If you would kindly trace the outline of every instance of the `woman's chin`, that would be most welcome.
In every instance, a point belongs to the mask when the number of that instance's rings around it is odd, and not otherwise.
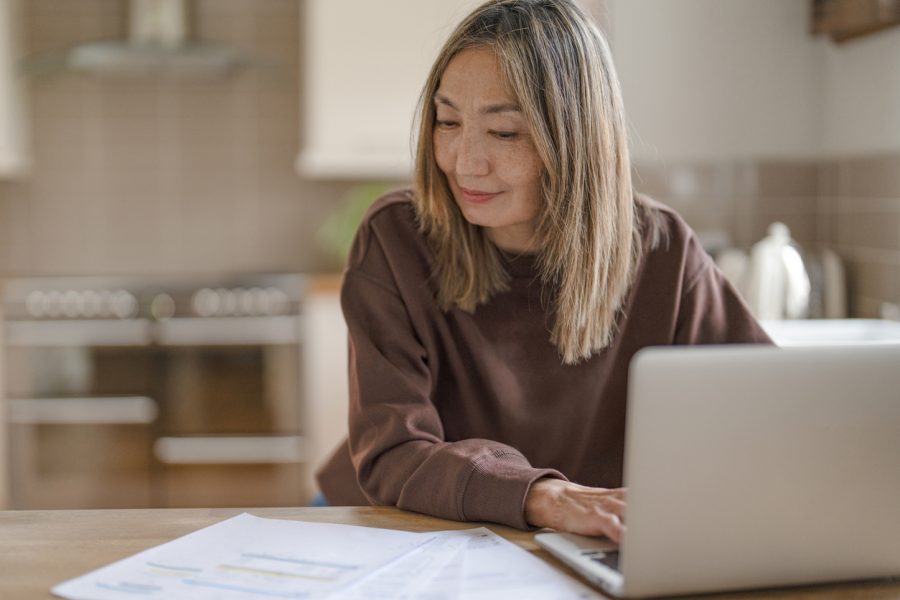
[[[493,220],[485,212],[484,207],[472,206],[467,205],[466,203],[457,201],[457,204],[463,216],[467,222],[473,225],[485,227],[491,227],[493,224]]]

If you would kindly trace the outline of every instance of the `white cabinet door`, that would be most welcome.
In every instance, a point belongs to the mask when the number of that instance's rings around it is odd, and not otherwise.
[[[19,56],[17,44],[24,27],[21,11],[23,6],[19,0],[1,0],[0,5],[0,179],[22,175],[26,172],[30,165],[26,132],[27,128],[22,77],[18,70],[17,61]]]
[[[382,0],[378,2],[363,0],[306,0],[301,25],[301,38],[303,74],[303,138],[297,164],[299,173],[311,178],[407,179],[411,173],[413,139],[411,129],[418,98],[432,62],[452,29],[481,0]]]

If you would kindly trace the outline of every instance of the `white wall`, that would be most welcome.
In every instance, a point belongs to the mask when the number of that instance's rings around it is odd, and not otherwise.
[[[900,150],[900,28],[895,28],[839,45],[829,44],[824,48],[824,102],[823,121],[820,126],[823,132],[822,151],[828,155],[861,154]]]
[[[626,108],[633,126],[633,148],[637,159],[654,160],[671,158],[713,160],[764,156],[787,157],[810,155],[820,146],[823,103],[819,95],[822,84],[822,42],[808,34],[807,0],[608,0],[614,56],[622,83]]]

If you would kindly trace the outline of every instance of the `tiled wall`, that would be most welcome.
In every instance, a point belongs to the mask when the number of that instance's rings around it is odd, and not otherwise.
[[[36,167],[33,177],[21,182],[0,181],[0,275],[155,273],[221,271],[319,271],[336,269],[337,263],[314,239],[321,221],[341,199],[352,183],[303,181],[291,167],[303,132],[299,123],[301,91],[299,20],[302,3],[295,0],[196,0],[192,22],[195,37],[245,49],[263,64],[220,79],[116,78],[81,75],[63,71],[30,79],[29,89]],[[876,317],[882,302],[900,302],[900,154],[829,161],[735,161],[720,163],[637,164],[636,187],[677,208],[699,232],[726,231],[735,245],[746,248],[763,236],[770,221],[783,220],[804,247],[829,245],[847,261],[852,314]],[[29,54],[54,53],[84,41],[125,37],[126,3],[120,0],[27,0],[24,39]],[[603,13],[603,2],[591,0],[587,7]]]
[[[820,168],[820,192],[818,206],[819,229],[818,242],[833,247],[847,263],[850,289],[850,310],[854,315],[866,317],[879,317],[882,302],[900,303],[900,153],[850,158],[823,163]]]
[[[824,246],[835,250],[844,261],[848,280],[848,307],[851,317],[879,317],[883,303],[900,303],[900,153],[826,161],[767,160],[719,163],[641,164],[636,166],[635,187],[676,208],[703,238],[713,231],[726,232],[734,246],[746,249],[765,235],[769,223],[780,221],[788,225],[795,240],[810,253]]]
[[[35,166],[34,176],[21,182],[0,182],[0,275],[238,271],[315,271],[335,269],[336,261],[316,243],[315,234],[322,219],[340,200],[350,184],[302,181],[292,168],[300,140],[300,67],[299,12],[303,4],[294,0],[199,0],[194,5],[193,32],[197,38],[231,45],[249,52],[261,64],[222,78],[181,80],[163,77],[116,77],[76,74],[61,70],[29,80]],[[24,41],[28,54],[56,53],[79,42],[124,37],[127,3],[119,0],[28,0]]]

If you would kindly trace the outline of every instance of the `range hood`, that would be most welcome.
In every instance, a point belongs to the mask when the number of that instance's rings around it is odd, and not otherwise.
[[[129,0],[128,29],[127,39],[98,41],[82,44],[71,48],[61,55],[31,59],[26,62],[26,70],[39,72],[61,68],[79,72],[104,75],[155,75],[196,78],[222,76],[249,62],[241,51],[221,44],[188,40],[189,14],[186,0]]]
[[[100,74],[123,75],[147,75],[158,74],[181,77],[214,77],[226,74],[242,64],[241,55],[237,50],[217,44],[194,42],[186,42],[180,46],[171,48],[151,45],[137,45],[127,41],[110,40],[80,45],[70,50],[66,58],[66,67],[74,71]]]

